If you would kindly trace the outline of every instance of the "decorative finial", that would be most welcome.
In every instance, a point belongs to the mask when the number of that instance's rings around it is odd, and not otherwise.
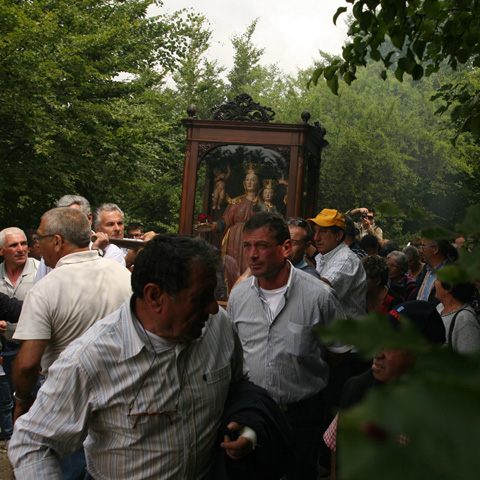
[[[196,106],[193,104],[191,104],[187,109],[187,113],[189,116],[189,118],[195,118],[196,110]]]
[[[302,120],[306,125],[311,117],[311,116],[310,112],[306,109],[302,112],[301,116]]]

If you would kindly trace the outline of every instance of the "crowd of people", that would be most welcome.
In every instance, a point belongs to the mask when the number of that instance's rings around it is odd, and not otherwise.
[[[394,330],[400,328],[399,315],[408,316],[426,339],[462,354],[480,348],[477,284],[467,282],[448,284],[437,279],[437,271],[458,258],[459,244],[445,240],[415,239],[402,249],[394,242],[385,241],[372,208],[354,208],[345,214],[333,209],[324,209],[313,218],[285,218],[270,209],[252,212],[243,219],[234,241],[241,246],[243,274],[231,290],[225,310],[218,304],[218,282],[226,281],[219,251],[201,238],[144,231],[138,222],[125,227],[123,211],[115,204],[105,203],[92,212],[88,200],[76,195],[66,195],[41,217],[38,228],[30,233],[11,226],[0,231],[0,332],[2,336],[2,363],[0,367],[0,448],[8,452],[17,479],[219,479],[236,478],[314,480],[331,474],[330,450],[336,451],[337,411],[360,401],[368,390],[404,374],[414,363],[413,354],[380,349],[372,362],[359,358],[354,345],[324,344],[315,329],[345,318],[358,319],[373,311],[383,314]]]

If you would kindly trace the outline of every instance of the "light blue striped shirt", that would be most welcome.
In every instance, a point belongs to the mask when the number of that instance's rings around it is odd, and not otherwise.
[[[344,317],[343,311],[332,288],[315,277],[295,268],[290,263],[290,273],[287,290],[275,314],[270,311],[258,288],[258,281],[255,277],[246,279],[232,290],[227,309],[238,331],[244,351],[244,358],[252,381],[267,390],[278,403],[290,404],[309,398],[321,391],[327,385],[329,369],[324,357],[326,347],[320,343],[312,328],[316,325],[327,325],[335,319]]]
[[[189,343],[175,343],[161,349],[152,364],[153,354],[144,333],[136,329],[129,302],[120,309],[97,323],[80,338],[71,344],[51,367],[49,375],[30,411],[17,420],[9,451],[17,480],[46,479],[61,479],[62,475],[57,459],[78,450],[83,442],[86,452],[88,471],[98,480],[201,479],[208,469],[230,382],[244,378],[241,345],[231,323],[223,310],[209,319],[200,338]],[[160,412],[173,409],[178,401],[180,414],[128,417],[129,409],[133,403],[132,413]]]
[[[367,314],[367,289],[366,274],[361,261],[357,255],[342,241],[336,248],[325,254],[320,253],[315,257],[317,269],[319,276],[328,280],[334,289],[343,308],[346,316],[352,318],[360,318]]]

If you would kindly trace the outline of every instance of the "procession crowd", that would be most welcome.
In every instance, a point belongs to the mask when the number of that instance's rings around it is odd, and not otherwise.
[[[0,230],[0,332],[2,336],[2,364],[0,368],[0,448],[7,451],[18,479],[239,479],[313,479],[337,474],[330,453],[336,451],[338,412],[361,401],[368,391],[398,378],[412,368],[416,358],[407,350],[386,350],[381,344],[374,359],[360,358],[354,345],[324,344],[315,328],[379,311],[394,331],[401,329],[407,316],[427,342],[465,354],[480,348],[478,286],[470,282],[448,284],[437,279],[438,270],[457,261],[459,251],[469,243],[463,237],[447,240],[416,238],[403,247],[383,238],[383,231],[375,222],[375,209],[360,206],[345,213],[326,208],[312,218],[286,218],[268,209],[257,209],[236,225],[236,252],[221,252],[202,238],[202,229],[194,236],[145,232],[138,222],[125,227],[123,211],[113,203],[102,204],[93,213],[86,198],[67,194],[42,216],[37,230],[30,231],[11,226]],[[226,215],[224,221],[208,227],[234,241]],[[231,265],[241,266],[241,275],[232,277]]]

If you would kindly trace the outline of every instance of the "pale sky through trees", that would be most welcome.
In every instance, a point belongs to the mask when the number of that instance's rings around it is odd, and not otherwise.
[[[346,13],[340,16],[335,27],[332,20],[338,7],[348,4],[343,0],[251,0],[163,0],[164,5],[162,9],[170,12],[189,7],[202,14],[209,20],[213,34],[210,57],[218,59],[219,63],[229,69],[233,63],[233,50],[230,39],[234,34],[241,35],[252,21],[259,18],[252,42],[259,48],[266,48],[262,59],[262,65],[275,64],[286,73],[295,73],[298,68],[304,69],[312,66],[314,60],[319,58],[318,51],[321,50],[331,54],[339,54],[346,38]]]

